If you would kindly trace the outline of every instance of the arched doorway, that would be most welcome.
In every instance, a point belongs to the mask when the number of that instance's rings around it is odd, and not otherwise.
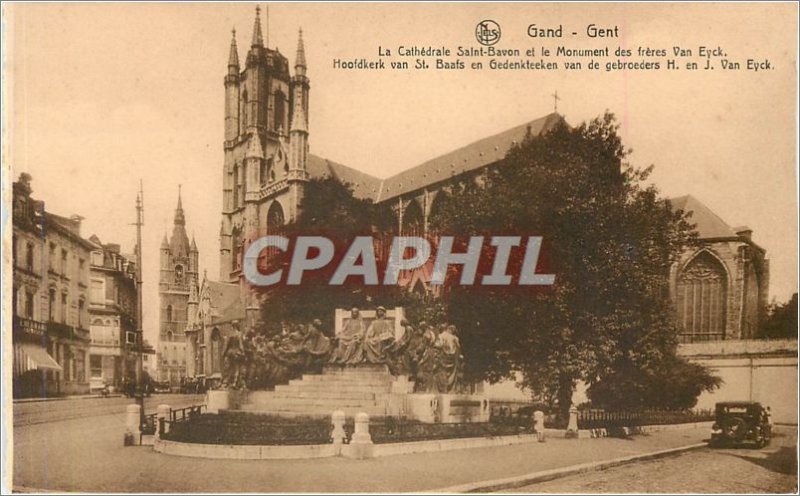
[[[682,329],[680,336],[680,342],[692,342],[721,340],[725,338],[727,310],[727,291],[728,279],[726,271],[720,260],[705,249],[690,260],[681,271],[678,276],[676,287],[676,301],[678,312],[678,322]]]

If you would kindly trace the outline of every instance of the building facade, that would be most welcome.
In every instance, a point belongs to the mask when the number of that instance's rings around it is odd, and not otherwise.
[[[174,386],[179,385],[182,378],[186,377],[186,368],[187,360],[185,332],[187,328],[190,296],[196,300],[197,294],[199,253],[194,239],[190,242],[185,228],[186,222],[179,191],[172,232],[169,240],[165,234],[161,244],[160,255],[159,299],[160,303],[159,338],[157,353],[158,381],[167,381]]]
[[[488,167],[501,164],[509,149],[529,137],[543,134],[564,122],[563,116],[553,113],[480,140],[385,179],[378,178],[309,153],[309,83],[302,31],[298,41],[293,75],[288,72],[289,62],[281,53],[264,46],[257,9],[251,45],[243,69],[240,65],[234,31],[224,83],[225,99],[225,134],[222,182],[223,200],[220,239],[220,284],[205,280],[198,294],[211,298],[207,303],[199,296],[194,317],[190,317],[190,340],[188,362],[195,362],[193,372],[202,375],[221,360],[209,343],[211,330],[217,330],[224,342],[236,323],[248,327],[258,324],[260,304],[256,296],[248,291],[241,272],[242,258],[250,242],[297,218],[307,180],[330,176],[350,185],[356,197],[391,206],[400,235],[429,234],[440,204],[454,180],[479,175]],[[753,338],[766,308],[770,270],[765,251],[752,241],[751,230],[744,228],[733,229],[697,200],[689,196],[670,200],[673,208],[694,212],[702,246],[686,253],[670,272],[670,287],[683,342]],[[399,282],[416,291],[432,292],[430,267],[423,267],[414,273],[404,274]],[[240,299],[229,299],[231,285],[238,286]]]
[[[89,303],[91,345],[89,363],[90,383],[92,390],[101,388],[105,385],[120,388],[125,377],[136,377],[138,353],[138,348],[136,344],[137,312],[136,264],[132,261],[133,257],[121,254],[119,244],[103,244],[98,237],[93,235],[89,239],[95,246],[90,255],[90,298]]]
[[[23,172],[13,186],[13,215],[12,253],[13,263],[13,305],[15,312],[13,321],[14,367],[13,377],[14,397],[54,396],[89,392],[88,366],[90,337],[89,326],[89,257],[94,245],[80,236],[81,217],[66,218],[45,211],[44,203],[32,198],[31,176]]]
[[[690,221],[695,224],[699,235],[700,246],[684,253],[679,261],[672,267],[670,281],[670,292],[676,308],[677,321],[681,330],[679,337],[682,343],[759,338],[758,332],[765,315],[768,302],[769,274],[769,261],[766,257],[766,251],[752,240],[752,230],[745,226],[732,228],[698,200],[689,195],[669,200],[673,209],[692,212]]]

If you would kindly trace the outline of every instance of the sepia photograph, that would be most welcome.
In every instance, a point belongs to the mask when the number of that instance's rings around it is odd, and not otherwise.
[[[74,2],[2,2],[2,493],[273,493],[798,494],[798,4],[793,2],[440,2]]]

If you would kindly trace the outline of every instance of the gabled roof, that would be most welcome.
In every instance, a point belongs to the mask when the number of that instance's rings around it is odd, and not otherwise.
[[[226,309],[238,302],[240,298],[240,292],[239,285],[235,283],[228,283],[206,280],[203,283],[205,287],[201,288],[201,298],[204,298],[207,293],[210,299],[210,312],[213,320],[217,321],[224,314]]]
[[[690,195],[667,199],[673,210],[683,210],[687,212],[693,212],[688,221],[696,225],[696,230],[698,231],[700,239],[717,238],[734,238],[738,237],[735,231],[717,215],[697,199]]]
[[[466,172],[478,169],[503,159],[512,146],[521,142],[528,134],[536,136],[549,130],[565,119],[555,112],[544,117],[537,119],[475,142],[385,179],[378,178],[344,165],[310,154],[308,159],[307,170],[312,178],[331,176],[352,185],[355,197],[371,199],[375,202],[385,201],[430,185],[436,184]]]
[[[380,193],[375,201],[384,201],[433,184],[448,180],[452,177],[470,171],[475,170],[502,160],[512,146],[521,142],[529,134],[534,136],[539,135],[553,128],[558,123],[564,120],[562,116],[556,113],[552,113],[546,116],[515,127],[498,134],[485,138],[433,159],[384,180]]]
[[[307,171],[312,178],[333,177],[344,183],[349,183],[353,188],[354,197],[361,199],[371,199],[374,201],[380,189],[381,179],[375,177],[347,166],[322,158],[309,153],[307,164]]]

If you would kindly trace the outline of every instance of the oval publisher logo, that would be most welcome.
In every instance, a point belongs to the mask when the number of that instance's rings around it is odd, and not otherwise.
[[[499,24],[492,20],[483,20],[477,24],[475,33],[477,41],[483,45],[488,46],[496,44],[499,40],[501,36],[501,30]]]

